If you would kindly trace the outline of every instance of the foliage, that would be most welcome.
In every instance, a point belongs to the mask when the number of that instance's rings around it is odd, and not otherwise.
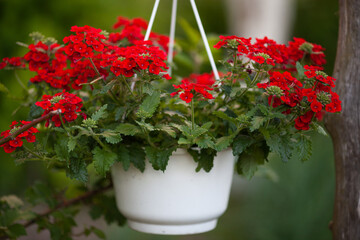
[[[260,166],[266,163],[270,152],[278,154],[285,163],[296,154],[302,162],[308,160],[311,154],[312,146],[307,134],[310,129],[326,134],[319,123],[325,111],[334,113],[341,111],[341,103],[337,94],[332,91],[335,79],[320,70],[325,62],[322,47],[296,38],[286,46],[266,38],[256,40],[253,44],[250,39],[232,36],[228,37],[221,36],[214,48],[224,48],[227,52],[222,62],[224,71],[219,79],[208,73],[201,74],[195,73],[181,79],[173,79],[167,74],[166,53],[168,38],[152,32],[149,42],[142,41],[147,23],[140,19],[131,20],[120,17],[114,27],[121,31],[110,33],[88,26],[71,28],[72,34],[64,38],[62,46],[52,38],[48,38],[39,33],[32,33],[33,43],[26,46],[28,51],[23,57],[4,58],[0,68],[11,70],[29,70],[36,75],[30,79],[25,98],[29,101],[29,121],[12,122],[9,129],[1,133],[0,146],[8,153],[12,153],[18,163],[29,161],[43,161],[50,168],[65,171],[69,178],[78,180],[84,184],[89,182],[89,169],[93,167],[98,175],[106,182],[109,178],[109,172],[114,162],[121,162],[126,171],[132,165],[141,172],[145,171],[146,161],[150,162],[154,170],[165,171],[171,154],[178,148],[186,148],[198,165],[194,171],[211,171],[216,153],[232,147],[238,173],[248,178],[252,177]],[[113,198],[99,193],[103,190],[90,190],[82,197],[69,201],[55,197],[53,191],[40,184],[29,190],[29,202],[34,206],[40,203],[46,203],[50,210],[42,215],[32,213],[22,217],[21,201],[12,197],[1,199],[1,234],[13,239],[25,233],[24,227],[37,222],[39,229],[49,229],[53,239],[71,239],[72,229],[76,224],[73,219],[77,212],[71,205],[79,202],[93,200],[90,215],[96,220],[102,213],[107,222],[125,223],[123,217],[111,210],[115,205]],[[182,25],[190,41],[195,44],[201,37],[183,20]],[[94,233],[100,238],[105,238],[101,231],[91,226],[84,229],[83,235]],[[193,49],[183,41],[179,41],[179,46],[186,51],[177,54],[191,55]],[[19,220],[29,220],[25,225],[18,224]],[[1,91],[8,92],[5,86],[0,85]],[[98,189],[104,189],[104,185],[99,184]]]

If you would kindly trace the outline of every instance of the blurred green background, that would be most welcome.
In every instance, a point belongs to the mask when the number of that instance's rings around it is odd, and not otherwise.
[[[212,232],[191,236],[161,236],[141,234],[124,227],[111,226],[106,232],[109,239],[201,239],[278,240],[323,240],[332,238],[328,226],[332,216],[334,188],[334,177],[333,154],[331,139],[322,136],[314,135],[314,154],[310,161],[303,163],[294,161],[285,163],[274,157],[268,166],[279,175],[277,181],[270,180],[262,174],[248,181],[235,176],[232,194],[227,212],[221,217],[217,228]],[[65,0],[61,1],[39,0],[0,0],[0,58],[23,55],[27,50],[16,45],[16,41],[30,43],[29,32],[38,31],[47,36],[52,36],[61,41],[63,37],[69,34],[70,27],[74,25],[89,25],[110,31],[117,16],[149,18],[154,1],[144,0],[100,0]],[[338,20],[338,8],[336,0],[297,0],[295,21],[291,36],[302,37],[311,42],[319,44],[326,48],[327,61],[326,72],[331,73],[336,52]],[[28,163],[18,166],[0,149],[0,195],[17,194],[22,195],[25,188],[40,179],[59,187],[64,186],[64,179],[62,175],[48,171],[42,163]],[[206,31],[215,34],[226,34],[229,30],[225,1],[217,0],[197,0],[198,6]],[[5,93],[0,93],[0,110],[2,114],[0,121],[0,131],[7,129],[12,120],[26,119],[27,111],[18,111],[15,115],[11,114],[21,103],[15,98],[6,98]],[[162,0],[153,30],[157,32],[167,34],[169,28],[171,0]],[[8,86],[12,95],[20,94],[21,90],[14,77],[14,73],[2,70],[0,74],[0,82]],[[194,27],[196,25],[190,5],[188,1],[179,1],[178,16],[187,19]],[[20,78],[26,83],[30,75],[18,72]],[[183,33],[178,27],[177,36],[182,37]]]

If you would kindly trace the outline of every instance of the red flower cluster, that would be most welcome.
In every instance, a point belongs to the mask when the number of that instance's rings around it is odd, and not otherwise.
[[[122,75],[126,77],[132,77],[135,73],[135,71],[147,70],[151,73],[157,75],[161,72],[164,72],[168,68],[165,63],[166,57],[167,57],[164,51],[161,50],[157,47],[152,46],[148,47],[148,46],[137,45],[121,48],[115,48],[113,53],[109,54],[103,54],[103,59],[104,59],[101,63],[101,67],[105,68],[111,65],[110,71],[117,76]],[[170,79],[170,75],[164,75],[165,79]]]
[[[245,38],[234,36],[220,36],[220,40],[214,47],[218,49],[222,47],[231,48],[237,49],[238,56],[239,55],[245,56],[254,61],[260,64],[265,63],[269,65],[275,66],[275,64],[281,64],[283,68],[287,68],[286,65],[290,65],[295,66],[297,61],[301,60],[306,54],[309,54],[312,64],[320,66],[326,63],[324,53],[321,51],[325,50],[319,45],[307,42],[303,39],[299,38],[294,38],[294,41],[290,41],[287,46],[283,44],[278,44],[273,40],[269,39],[266,37],[262,39],[256,39],[255,43],[251,43],[251,38]]]
[[[148,26],[147,22],[143,19],[139,18],[135,18],[131,20],[121,16],[117,18],[119,20],[114,24],[113,29],[123,28],[120,32],[114,33],[110,33],[109,38],[110,43],[117,43],[122,40],[126,39],[132,44],[138,44],[138,41],[143,41],[145,36],[143,33],[147,28]],[[151,32],[149,38],[151,44],[155,45],[159,45],[163,50],[168,51],[169,37],[165,35],[162,35]]]
[[[308,78],[303,84],[299,81],[288,72],[283,73],[270,71],[269,74],[270,75],[269,82],[265,83],[258,83],[257,87],[267,89],[268,87],[275,86],[281,90],[281,96],[270,95],[268,101],[274,108],[284,104],[290,108],[285,113],[287,114],[293,111],[302,113],[302,107],[307,106],[305,109],[306,112],[300,115],[295,121],[295,128],[301,130],[308,130],[311,122],[314,116],[320,121],[322,117],[322,111],[325,105],[325,111],[330,112],[337,112],[341,111],[341,102],[338,95],[330,89],[335,86],[334,83],[335,79],[320,71],[321,68],[314,66],[305,66],[306,71],[305,74]]]
[[[181,82],[183,83],[179,85],[173,85],[175,89],[180,89],[175,92],[171,94],[172,97],[179,94],[180,98],[187,103],[191,102],[194,96],[194,94],[198,93],[201,95],[197,95],[206,99],[213,99],[212,93],[207,92],[213,90],[213,88],[211,88],[215,82],[215,80],[213,74],[205,73],[203,74],[191,74],[188,78],[184,78]]]
[[[8,65],[14,67],[19,67],[23,68],[26,67],[25,63],[23,62],[23,58],[19,57],[13,57],[11,58],[5,58],[1,59],[3,60],[0,64],[0,69],[2,69],[6,67]]]
[[[42,101],[34,103],[45,110],[42,116],[46,115],[50,112],[57,110],[61,110],[61,114],[52,116],[51,120],[57,128],[61,126],[61,120],[69,122],[74,121],[78,117],[77,113],[81,112],[82,103],[82,99],[73,94],[63,91],[62,93],[58,93],[53,96],[47,95],[42,95]],[[49,121],[48,119],[45,126],[48,127],[50,119]],[[85,119],[86,115],[82,114]],[[63,119],[61,115],[64,115]]]
[[[71,58],[74,63],[82,58],[90,58],[94,56],[94,51],[98,52],[102,52],[106,46],[103,41],[107,38],[101,34],[102,30],[98,29],[86,25],[82,27],[72,26],[70,31],[76,33],[76,35],[72,35],[68,36],[63,39],[64,43],[68,45],[64,49],[67,55]]]
[[[6,143],[1,145],[0,147],[3,147],[6,153],[10,153],[14,151],[17,147],[21,147],[23,144],[23,140],[24,138],[27,142],[31,143],[36,141],[36,138],[34,134],[38,132],[37,128],[31,127],[29,129],[23,132],[11,140]],[[22,121],[18,122],[14,120],[10,126],[10,130],[3,131],[0,135],[4,138],[5,138],[16,132],[19,129],[25,125],[31,123],[28,121]]]
[[[54,43],[49,46],[44,44],[41,41],[36,44],[32,44],[27,47],[31,50],[25,54],[24,59],[28,62],[29,66],[29,70],[37,72],[37,75],[29,80],[33,83],[46,82],[51,86],[55,88],[65,88],[69,84],[70,80],[68,74],[68,72],[63,70],[67,65],[66,56],[62,52],[63,50],[59,44]]]

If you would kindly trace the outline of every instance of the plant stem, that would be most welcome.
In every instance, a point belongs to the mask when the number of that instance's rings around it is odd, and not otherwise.
[[[40,159],[45,159],[43,157],[33,151],[27,147],[23,145],[23,148],[31,154],[39,158]]]
[[[20,79],[16,71],[14,71],[15,77],[20,86],[28,93],[28,90],[27,89]]]
[[[93,58],[89,58],[90,61],[94,69],[99,77],[101,77],[101,80],[102,78],[104,84],[106,85],[106,82],[104,78],[99,71],[92,59]],[[119,104],[120,102],[116,99],[115,95],[111,89],[109,91],[109,95],[111,99],[115,102]]]
[[[124,77],[121,78],[125,84],[125,86],[126,86],[128,90],[135,99],[135,96],[132,90],[131,89],[131,88],[128,83]]]
[[[13,139],[20,134],[24,132],[37,124],[44,121],[48,119],[54,115],[56,115],[60,113],[60,111],[56,110],[54,111],[52,111],[45,115],[39,118],[35,119],[29,123],[25,125],[20,128],[15,132],[7,137],[4,138],[0,140],[0,145],[4,144],[9,141]]]
[[[192,126],[192,130],[196,129],[195,128],[195,119],[194,104],[192,99],[191,104],[191,116]]]

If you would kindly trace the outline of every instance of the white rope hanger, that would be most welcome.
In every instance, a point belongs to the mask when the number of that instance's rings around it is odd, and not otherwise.
[[[220,79],[218,71],[212,54],[209,46],[204,28],[196,5],[195,0],[190,0],[191,5],[193,10],[202,39],[212,68],[215,79],[218,80]],[[171,64],[172,66],[173,60],[174,41],[175,35],[176,16],[177,6],[177,0],[173,0],[172,9],[171,21],[170,28],[170,34],[168,54],[169,69],[168,72],[170,76],[172,72]],[[158,8],[160,1],[161,0],[156,0],[154,5],[149,23],[144,40],[148,40],[154,21]]]

